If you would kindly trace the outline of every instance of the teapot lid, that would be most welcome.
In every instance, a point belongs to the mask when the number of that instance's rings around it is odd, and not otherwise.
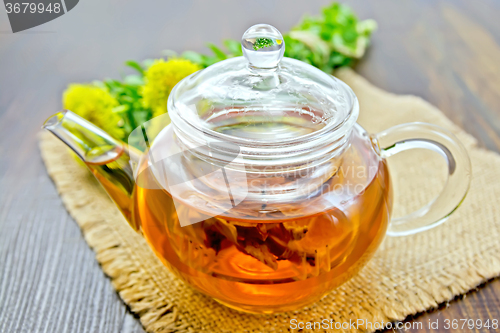
[[[195,132],[212,133],[219,137],[229,135],[233,141],[238,138],[244,145],[250,142],[259,143],[288,144],[298,139],[302,140],[310,136],[334,131],[340,128],[351,129],[358,116],[357,100],[351,89],[340,80],[304,62],[284,57],[285,43],[281,34],[275,27],[265,24],[258,24],[251,27],[243,34],[241,43],[244,56],[232,58],[219,62],[193,74],[179,82],[171,92],[168,102],[169,115],[173,124]]]

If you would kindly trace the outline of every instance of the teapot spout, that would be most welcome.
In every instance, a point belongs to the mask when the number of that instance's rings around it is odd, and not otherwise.
[[[136,231],[140,228],[133,219],[134,209],[135,182],[134,177],[134,161],[138,161],[140,152],[120,141],[115,139],[98,127],[70,111],[65,110],[48,118],[42,127],[49,131],[62,141],[84,162],[118,207],[127,220]]]
[[[112,137],[104,131],[81,117],[70,111],[64,110],[48,118],[45,122],[42,128],[48,130],[73,150],[85,163],[98,164],[105,164],[109,161],[115,160],[122,152],[125,144],[117,140]]]

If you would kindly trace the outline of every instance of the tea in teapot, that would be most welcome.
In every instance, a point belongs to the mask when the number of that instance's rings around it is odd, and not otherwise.
[[[253,313],[270,313],[297,309],[317,300],[355,275],[371,257],[387,233],[392,236],[407,235],[428,229],[443,222],[458,206],[467,192],[470,180],[470,162],[463,146],[452,134],[435,125],[419,123],[404,124],[372,136],[356,123],[360,106],[352,90],[343,82],[305,63],[283,57],[285,44],[278,30],[268,25],[256,25],[247,30],[242,39],[243,57],[228,59],[193,74],[177,84],[168,98],[168,115],[158,117],[134,131],[144,144],[145,153],[113,138],[100,129],[69,111],[63,111],[48,119],[44,127],[62,140],[80,156],[120,209],[131,226],[142,233],[157,256],[173,273],[201,292],[232,308]],[[415,148],[424,148],[439,152],[448,163],[448,181],[440,195],[425,207],[407,216],[391,220],[392,192],[387,158],[396,153]],[[163,121],[169,125],[159,126]]]

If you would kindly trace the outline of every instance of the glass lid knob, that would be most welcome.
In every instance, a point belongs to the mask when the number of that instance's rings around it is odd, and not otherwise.
[[[252,67],[256,68],[269,69],[277,68],[277,67],[283,56],[285,48],[285,44],[281,33],[273,26],[266,24],[258,24],[251,27],[243,34],[241,43],[242,45],[243,54]]]

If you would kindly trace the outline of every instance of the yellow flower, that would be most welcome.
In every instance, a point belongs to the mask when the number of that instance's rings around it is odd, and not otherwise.
[[[149,67],[145,74],[145,86],[142,88],[143,104],[146,108],[151,108],[153,112],[153,117],[163,114],[167,112],[167,101],[169,93],[176,84],[185,77],[201,69],[201,67],[188,60],[175,58],[165,61],[163,59],[157,60]]]
[[[96,86],[79,84],[71,84],[66,90],[63,95],[63,107],[77,114],[91,122],[102,129],[115,138],[122,139],[125,134],[124,129],[120,127],[121,119],[119,115],[113,112],[113,108],[119,106],[118,101],[106,90]]]

